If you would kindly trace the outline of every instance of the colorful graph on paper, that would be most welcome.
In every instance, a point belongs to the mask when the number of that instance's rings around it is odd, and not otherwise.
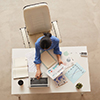
[[[75,83],[86,71],[77,63],[73,65],[65,74],[68,79],[73,83]]]

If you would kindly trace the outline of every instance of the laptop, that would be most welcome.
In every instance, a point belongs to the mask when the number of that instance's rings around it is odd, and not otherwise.
[[[43,87],[49,87],[49,77],[44,73],[42,73],[42,77],[39,79],[36,78],[35,75],[37,73],[33,72],[35,73],[31,72],[29,74],[29,88],[36,88],[40,87],[38,88]]]

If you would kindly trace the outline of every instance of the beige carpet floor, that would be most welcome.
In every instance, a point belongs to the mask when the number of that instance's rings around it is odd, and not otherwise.
[[[84,93],[84,95],[82,98],[79,93],[74,93],[54,94],[42,94],[36,95],[38,94],[30,95],[24,95],[22,96],[22,100],[100,100],[100,50],[100,0],[43,0],[48,3],[52,20],[58,20],[58,22],[63,42],[59,45],[62,46],[87,46],[89,55],[88,57],[89,61],[90,78],[91,88],[91,92],[89,93]],[[28,4],[33,4],[39,2],[41,2],[41,0],[0,0],[0,86],[0,100],[18,100],[17,96],[12,96],[11,93],[11,56],[12,48],[24,48],[21,35],[19,28],[25,26],[24,24],[23,11],[23,7]]]

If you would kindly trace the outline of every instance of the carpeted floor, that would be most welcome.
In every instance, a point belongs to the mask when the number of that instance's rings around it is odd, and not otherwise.
[[[99,73],[100,67],[100,18],[100,0],[46,0],[44,1],[48,3],[52,20],[58,20],[58,22],[63,42],[59,45],[62,46],[87,46],[89,55],[88,57],[89,61],[90,78],[91,86],[91,92],[89,93],[84,93],[84,97],[81,97],[79,93],[74,93],[54,94],[42,94],[36,95],[38,94],[30,95],[22,95],[22,100],[100,100],[100,71]],[[0,0],[0,85],[1,83],[0,90],[0,100],[18,100],[17,96],[12,96],[11,93],[11,56],[12,48],[24,48],[21,35],[19,28],[25,26],[24,24],[23,11],[23,7],[28,4],[33,4],[39,2],[41,2],[41,0]]]

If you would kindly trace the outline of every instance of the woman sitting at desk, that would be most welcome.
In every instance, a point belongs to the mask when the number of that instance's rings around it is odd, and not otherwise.
[[[61,59],[61,55],[62,53],[59,49],[59,39],[57,37],[53,36],[49,33],[44,33],[44,36],[43,36],[39,38],[38,39],[35,44],[35,48],[36,52],[35,55],[35,59],[34,63],[35,63],[37,68],[36,77],[40,78],[41,76],[40,63],[41,65],[40,55],[41,57],[40,50],[44,51],[47,50],[54,49],[54,54],[56,54],[59,65],[63,63]]]

